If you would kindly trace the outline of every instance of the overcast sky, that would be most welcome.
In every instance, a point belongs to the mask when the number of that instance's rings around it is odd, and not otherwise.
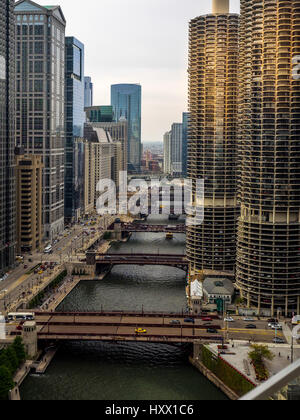
[[[58,0],[52,3],[60,4],[67,20],[67,35],[76,37],[85,44],[85,74],[92,77],[94,85],[94,105],[110,104],[110,85],[116,83],[140,83],[143,89],[142,106],[142,142],[162,141],[163,134],[168,130],[172,122],[181,122],[181,113],[187,109],[188,24],[189,20],[202,14],[211,13],[211,0],[75,0]],[[231,0],[231,6],[232,12],[239,12],[239,0]],[[39,4],[50,4],[41,0]]]

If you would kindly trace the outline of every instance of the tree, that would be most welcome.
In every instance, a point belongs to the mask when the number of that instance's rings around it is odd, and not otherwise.
[[[253,351],[249,353],[249,355],[250,359],[254,362],[262,363],[264,359],[269,360],[273,360],[275,356],[274,355],[269,349],[267,346],[261,345],[253,345],[251,346],[253,350]]]
[[[13,347],[15,351],[18,361],[19,366],[25,361],[26,357],[26,355],[24,345],[21,337],[19,336],[17,336],[13,344]]]
[[[3,366],[0,366],[0,400],[3,401],[8,400],[8,392],[14,388],[14,383],[12,379],[12,375],[7,367]]]
[[[12,374],[14,373],[13,368],[9,359],[7,355],[7,351],[6,350],[2,350],[2,352],[0,354],[0,367],[6,367],[11,373]]]
[[[10,346],[6,349],[6,353],[8,358],[11,365],[13,375],[15,373],[19,366],[19,362],[17,357],[15,349],[11,346]]]

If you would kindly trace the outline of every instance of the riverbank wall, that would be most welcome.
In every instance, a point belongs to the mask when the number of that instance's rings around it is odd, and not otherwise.
[[[199,353],[190,358],[191,364],[196,368],[231,400],[237,400],[251,391],[256,387],[249,379],[225,361],[218,355],[214,354],[207,345],[201,345],[199,348]]]

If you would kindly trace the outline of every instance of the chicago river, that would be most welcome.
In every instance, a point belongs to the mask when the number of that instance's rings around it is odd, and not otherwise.
[[[21,387],[22,400],[95,400],[225,400],[225,396],[189,364],[188,357],[191,351],[190,346],[174,346],[155,344],[120,343],[116,344],[108,343],[83,342],[63,344],[45,375],[41,376],[33,375],[29,376]],[[59,311],[98,311],[102,309],[106,311],[114,310],[135,311],[181,312],[186,310],[186,272],[170,267],[152,266],[116,266],[104,280],[80,283],[58,308]],[[185,252],[185,234],[175,234],[173,240],[167,240],[164,233],[134,233],[127,243],[114,244],[109,252],[116,253],[156,253],[180,254]],[[147,221],[154,224],[171,223],[162,217],[152,217]]]

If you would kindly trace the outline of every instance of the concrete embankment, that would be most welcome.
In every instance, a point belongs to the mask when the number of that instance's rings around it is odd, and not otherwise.
[[[205,367],[203,363],[200,362],[200,360],[196,360],[191,357],[190,358],[190,363],[196,368],[211,382],[227,396],[230,400],[234,400],[234,401],[239,399],[239,396],[226,385],[215,375],[207,368]]]

